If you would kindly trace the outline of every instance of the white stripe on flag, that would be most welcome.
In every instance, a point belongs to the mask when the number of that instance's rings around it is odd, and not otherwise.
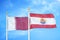
[[[46,22],[44,25],[51,25],[56,24],[55,19],[53,18],[43,18],[45,20]],[[42,22],[39,20],[43,19],[41,18],[35,17],[31,17],[30,20],[31,18],[31,22],[29,23],[34,24],[38,24],[42,25],[40,22]]]
[[[16,26],[15,19],[14,17],[8,17],[8,31],[15,30],[16,30],[16,27],[15,24]]]

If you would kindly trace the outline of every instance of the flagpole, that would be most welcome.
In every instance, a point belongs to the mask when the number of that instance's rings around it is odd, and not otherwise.
[[[28,40],[30,40],[30,21],[29,23],[30,15],[30,8],[28,8]]]
[[[8,12],[6,12],[6,40],[8,40],[8,29],[7,31],[8,23]]]

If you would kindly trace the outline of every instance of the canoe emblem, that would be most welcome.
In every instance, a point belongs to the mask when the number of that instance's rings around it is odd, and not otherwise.
[[[45,24],[47,22],[42,18],[40,21],[41,24]]]

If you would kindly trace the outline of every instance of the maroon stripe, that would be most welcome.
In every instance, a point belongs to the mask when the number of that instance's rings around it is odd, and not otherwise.
[[[28,28],[28,17],[15,17],[16,23],[16,30],[27,30]]]
[[[45,18],[54,18],[53,14],[36,14],[30,13],[31,18],[32,17],[36,17]]]
[[[30,27],[30,29],[35,28],[56,28],[56,27],[55,23],[54,25],[41,25],[35,24],[31,24]]]

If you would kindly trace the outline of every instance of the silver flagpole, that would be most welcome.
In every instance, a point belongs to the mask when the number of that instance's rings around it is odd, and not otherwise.
[[[6,40],[8,40],[8,12],[6,12]]]
[[[30,8],[28,8],[28,40],[30,40],[30,21],[29,23],[30,15]]]

